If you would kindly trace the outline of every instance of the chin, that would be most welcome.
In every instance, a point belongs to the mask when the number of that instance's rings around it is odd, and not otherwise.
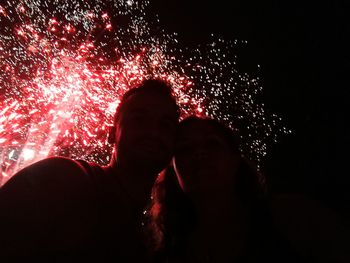
[[[149,158],[149,156],[146,157],[138,160],[142,160],[136,163],[145,169],[155,171],[153,172],[158,173],[160,172],[164,169],[166,168],[167,164],[164,160],[155,159]]]

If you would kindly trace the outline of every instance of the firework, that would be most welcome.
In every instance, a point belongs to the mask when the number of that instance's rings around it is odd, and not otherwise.
[[[262,90],[258,77],[251,77],[246,73],[242,73],[236,68],[236,45],[244,45],[244,41],[227,42],[212,36],[213,42],[193,50],[182,46],[177,39],[176,33],[166,33],[158,28],[156,19],[150,19],[146,14],[148,1],[76,1],[53,1],[49,4],[43,0],[24,0],[19,2],[13,0],[0,7],[0,105],[0,184],[4,182],[20,169],[29,164],[49,156],[57,155],[97,162],[102,165],[108,163],[111,147],[106,140],[108,132],[113,122],[113,115],[121,97],[127,89],[140,83],[145,79],[153,77],[162,78],[172,84],[182,111],[182,116],[195,113],[204,114],[215,118],[240,131],[244,139],[242,150],[245,154],[258,161],[266,154],[268,144],[276,139],[279,134],[289,132],[282,124],[277,115],[267,114],[263,105],[257,99]]]

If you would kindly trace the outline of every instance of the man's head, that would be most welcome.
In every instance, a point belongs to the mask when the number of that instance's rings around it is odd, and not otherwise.
[[[175,138],[176,128],[179,116],[179,109],[172,94],[172,88],[164,81],[151,79],[144,81],[139,87],[131,89],[123,96],[115,115],[114,126],[110,135],[110,142],[115,144],[115,157],[112,162],[120,162],[123,166],[128,165],[139,166],[154,172],[159,172],[166,167],[172,158]]]

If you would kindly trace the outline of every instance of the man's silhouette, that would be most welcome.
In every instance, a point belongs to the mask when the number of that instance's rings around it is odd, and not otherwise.
[[[108,262],[110,260],[124,262],[131,262],[142,260],[143,251],[142,238],[142,212],[148,201],[152,185],[159,172],[166,167],[172,158],[175,133],[179,115],[179,110],[169,85],[159,80],[146,80],[140,87],[129,90],[123,97],[116,114],[114,126],[110,134],[109,141],[115,145],[110,164],[104,167],[83,161],[75,161],[67,158],[57,157],[45,159],[25,168],[12,177],[0,190],[0,252],[1,262],[18,261],[69,262],[90,261]]]

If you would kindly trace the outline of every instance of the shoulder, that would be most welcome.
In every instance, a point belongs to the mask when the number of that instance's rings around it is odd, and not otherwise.
[[[270,201],[271,210],[275,218],[279,218],[283,219],[284,217],[288,218],[288,222],[294,218],[296,220],[302,219],[303,221],[307,220],[320,222],[324,220],[330,220],[339,216],[336,213],[336,212],[322,202],[308,195],[300,194],[292,193],[294,194],[279,194],[272,197]]]
[[[60,183],[65,185],[70,184],[77,182],[82,183],[89,183],[88,173],[84,167],[78,162],[68,158],[60,157],[51,157],[37,162],[24,168],[18,172],[1,188],[2,192],[14,188],[30,188],[34,189],[44,187],[49,187],[54,185],[58,187]]]
[[[300,231],[304,233],[309,232],[317,226],[321,224],[332,222],[333,224],[338,223],[341,223],[336,221],[340,220],[339,216],[332,209],[328,207],[318,200],[309,196],[301,194],[278,194],[280,195],[273,196],[270,203],[272,215],[278,225],[284,227],[296,235],[296,230]]]
[[[84,168],[79,162],[72,159],[67,158],[63,157],[50,157],[37,162],[25,168],[18,172],[18,175],[23,174],[30,174],[33,176],[39,177],[44,174],[51,177],[58,174],[62,176],[81,176],[87,173]]]
[[[341,216],[337,212],[316,199],[302,194],[282,194],[271,197],[271,210],[274,222],[280,231],[301,254],[310,256],[318,262],[349,262],[350,256],[348,248],[350,232],[349,226]]]
[[[91,177],[83,166],[78,162],[71,159],[60,157],[53,157],[42,160],[22,169],[0,188],[0,206],[8,206],[12,207],[27,206],[25,207],[38,206],[53,205],[58,204],[59,206],[70,205],[76,202],[75,200],[84,200],[93,199],[95,194],[94,183]]]
[[[2,232],[0,239],[0,244],[5,251],[20,251],[28,253],[24,251],[41,251],[50,250],[56,247],[63,249],[79,244],[91,235],[91,231],[96,221],[96,194],[92,181],[82,165],[75,161],[70,159],[59,157],[55,157],[42,160],[31,165],[23,169],[13,176],[0,190],[0,223],[7,226]]]

